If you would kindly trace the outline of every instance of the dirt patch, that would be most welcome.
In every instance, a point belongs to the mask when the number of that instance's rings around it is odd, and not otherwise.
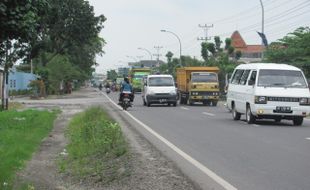
[[[55,122],[54,127],[49,136],[44,139],[40,147],[31,160],[27,164],[26,168],[22,171],[18,173],[14,190],[25,184],[29,184],[36,189],[55,189],[62,190],[66,189],[70,190],[89,189],[97,190],[101,189],[114,190],[149,189],[156,190],[173,189],[184,190],[199,189],[176,168],[173,162],[169,160],[150,144],[140,135],[128,127],[123,131],[129,143],[129,153],[115,162],[122,165],[117,171],[119,174],[116,179],[108,183],[102,183],[102,181],[96,181],[96,176],[91,176],[82,180],[76,179],[69,175],[60,172],[57,163],[59,159],[60,155],[64,151],[67,141],[64,135],[65,130],[70,120],[75,114],[84,110],[88,107],[94,105],[101,105],[106,108],[111,106],[109,102],[98,92],[94,89],[88,88],[75,93],[71,95],[71,99],[66,97],[66,100],[61,99],[57,102],[52,103],[43,101],[32,102],[28,101],[25,105],[27,107],[43,109],[49,109],[60,108],[62,112]],[[121,122],[123,129],[126,121]],[[86,97],[84,101],[81,101],[81,97]],[[76,104],[71,103],[76,98]],[[70,103],[66,105],[67,98]],[[92,101],[87,100],[91,97]],[[97,103],[94,99],[98,100]]]

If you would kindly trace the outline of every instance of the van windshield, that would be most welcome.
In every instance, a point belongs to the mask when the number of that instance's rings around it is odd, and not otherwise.
[[[259,73],[258,82],[258,86],[271,87],[276,87],[297,88],[306,88],[307,86],[306,82],[303,76],[301,71],[283,70],[260,70]]]
[[[192,76],[191,81],[194,82],[218,82],[218,79],[216,74],[214,73],[192,73]]]
[[[174,83],[172,78],[168,77],[152,77],[150,78],[149,79],[149,86],[174,86]]]

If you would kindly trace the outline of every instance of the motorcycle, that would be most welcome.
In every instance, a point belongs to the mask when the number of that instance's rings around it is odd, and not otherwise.
[[[123,93],[123,97],[121,103],[121,107],[122,105],[123,110],[127,110],[128,107],[131,107],[131,103],[130,98],[131,92],[127,91],[124,91]]]
[[[111,90],[108,86],[106,89],[106,93],[108,94],[112,91]]]

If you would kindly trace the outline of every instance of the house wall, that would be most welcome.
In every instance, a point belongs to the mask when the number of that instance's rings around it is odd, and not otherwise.
[[[9,74],[9,78],[8,82],[9,90],[25,90],[30,88],[28,86],[32,80],[36,80],[36,75],[29,73],[18,72],[14,71],[16,72],[10,72]]]

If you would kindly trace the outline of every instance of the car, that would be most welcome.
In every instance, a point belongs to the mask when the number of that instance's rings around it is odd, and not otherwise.
[[[177,104],[177,90],[175,86],[174,80],[172,76],[173,75],[164,75],[160,74],[162,75],[149,75],[145,78],[143,87],[142,92],[143,104],[149,107],[153,104],[164,104],[176,106]]]
[[[299,68],[287,64],[263,63],[257,63],[253,64],[242,64],[236,67],[229,82],[227,94],[227,106],[232,112],[233,120],[239,120],[242,114],[245,114],[247,123],[253,123],[258,119],[274,119],[277,123],[284,119],[292,120],[294,125],[302,125],[304,117],[308,116],[310,112],[310,94],[305,76]]]

